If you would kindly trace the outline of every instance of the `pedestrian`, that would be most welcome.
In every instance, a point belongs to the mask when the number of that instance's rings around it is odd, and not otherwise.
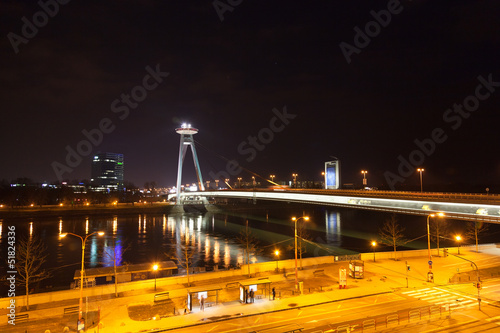
[[[254,303],[254,293],[253,289],[250,289],[250,299],[251,303]]]
[[[276,292],[275,287],[273,287],[272,290],[273,300],[275,300]]]
[[[200,310],[203,311],[204,311],[204,305],[205,303],[203,295],[200,300]]]
[[[244,295],[246,305],[248,302],[249,294],[248,296],[248,292],[245,288],[244,291]]]

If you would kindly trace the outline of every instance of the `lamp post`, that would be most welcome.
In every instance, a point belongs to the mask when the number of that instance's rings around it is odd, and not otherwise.
[[[97,233],[99,236],[103,236],[105,232],[99,231],[97,231],[92,233],[85,236],[85,238],[79,235],[71,233],[63,233],[58,236],[61,238],[63,238],[67,236],[67,235],[71,235],[80,238],[82,245],[81,267],[80,276],[81,274],[80,281],[80,289],[79,310],[79,320],[80,322],[82,318],[83,306],[83,285],[84,267],[84,263],[85,245],[87,238]]]
[[[373,251],[373,260],[375,263],[375,248],[377,245],[378,244],[374,241],[371,242],[371,243]]]
[[[152,266],[154,272],[155,278],[154,289],[156,293],[156,281],[157,275],[158,265],[156,264],[154,264],[153,267]]]
[[[366,186],[367,184],[367,182],[366,175],[368,171],[364,170],[361,171],[361,172],[363,175],[363,186]]]
[[[458,253],[460,256],[460,247],[461,241],[462,239],[460,235],[456,235],[455,238],[458,243]]]
[[[297,179],[298,174],[294,173],[292,175],[294,178],[294,185],[295,189],[297,186],[296,181],[296,177]]]
[[[423,192],[423,187],[422,178],[422,174],[424,170],[423,168],[418,168],[417,170],[420,174],[420,178],[421,192]]]
[[[237,180],[238,180],[239,188],[241,188],[241,182],[242,178],[240,177],[238,177]]]
[[[279,250],[275,250],[274,254],[275,254],[277,258],[276,263],[276,272],[279,272],[278,261],[279,263],[279,256],[280,252]]]
[[[310,220],[308,216],[301,216],[303,217],[295,218],[297,217],[292,217],[292,221],[294,221],[294,235],[295,259],[295,289],[298,289],[298,276],[297,257],[297,221],[301,219],[303,219],[306,221]]]
[[[271,181],[275,182],[274,181],[275,175],[271,174],[273,175],[270,175]]]
[[[434,216],[443,217],[446,215],[444,213],[440,212],[438,213],[433,213],[428,215],[427,218],[427,229],[428,247],[428,251],[429,269],[429,273],[431,273],[432,266],[431,263],[432,262],[430,246],[430,230],[429,221],[430,217],[436,217]]]

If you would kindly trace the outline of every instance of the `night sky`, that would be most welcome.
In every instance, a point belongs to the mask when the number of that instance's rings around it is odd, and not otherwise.
[[[26,176],[36,181],[90,179],[92,155],[99,151],[125,154],[125,179],[141,186],[148,180],[167,187],[175,184],[180,136],[174,130],[186,121],[201,131],[195,136],[203,177],[210,180],[210,174],[227,170],[227,160],[235,160],[245,168],[265,177],[272,173],[279,180],[290,180],[296,172],[301,180],[320,180],[324,162],[337,157],[342,163],[342,183],[361,183],[361,170],[368,170],[368,184],[381,187],[414,188],[420,183],[414,166],[400,167],[401,159],[425,168],[423,185],[450,188],[458,184],[489,186],[492,192],[500,192],[499,122],[500,90],[500,2],[495,0],[411,1],[167,1],[153,0],[91,1],[63,0],[21,1],[1,1],[0,97],[3,105],[0,126],[0,180]],[[184,183],[195,182],[192,162],[185,169]],[[67,147],[80,153],[67,163]],[[85,130],[93,134],[94,143],[85,143]],[[251,175],[244,171],[231,177],[249,179]]]

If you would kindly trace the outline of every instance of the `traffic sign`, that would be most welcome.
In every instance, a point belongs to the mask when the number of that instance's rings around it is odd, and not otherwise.
[[[434,264],[433,263],[432,260],[429,260],[428,263],[430,265]]]

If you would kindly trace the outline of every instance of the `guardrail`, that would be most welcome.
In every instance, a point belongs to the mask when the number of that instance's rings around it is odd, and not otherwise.
[[[361,332],[369,331],[372,332],[378,329],[384,330],[389,328],[394,329],[394,328],[402,325],[413,324],[423,320],[429,320],[443,318],[443,316],[450,317],[451,315],[451,311],[450,307],[446,305],[440,306],[433,305],[419,308],[402,310],[395,313],[391,313],[381,316],[347,322],[326,325],[312,329],[311,331],[318,332]]]

